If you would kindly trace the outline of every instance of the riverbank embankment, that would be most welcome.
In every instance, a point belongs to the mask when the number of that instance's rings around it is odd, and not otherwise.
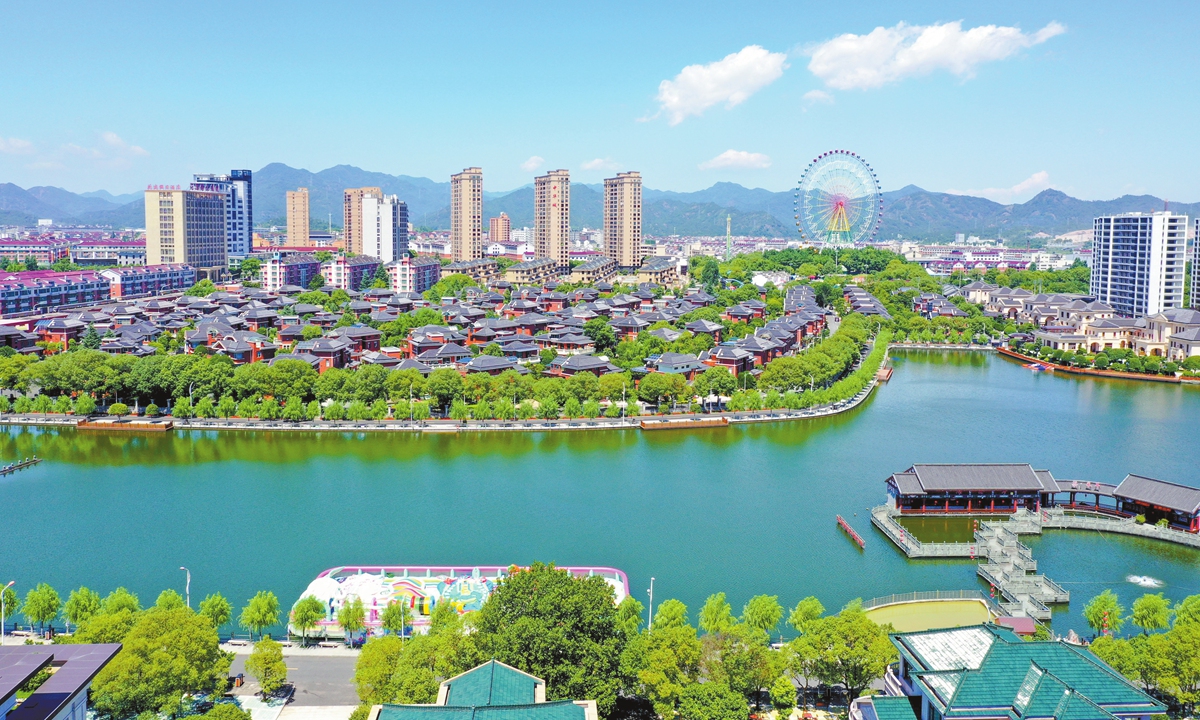
[[[1104,370],[1091,368],[1081,368],[1057,364],[1026,355],[1007,348],[997,348],[997,352],[1003,356],[1016,360],[1029,363],[1036,363],[1061,373],[1126,380],[1136,380],[1165,383],[1186,384],[1200,384],[1200,378],[1190,378],[1172,375],[1162,375]]]

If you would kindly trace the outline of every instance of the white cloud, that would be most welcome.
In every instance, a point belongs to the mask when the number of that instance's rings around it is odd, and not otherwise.
[[[817,89],[806,92],[801,98],[808,104],[824,103],[831,104],[835,101],[832,95],[824,91]]]
[[[545,162],[544,158],[534,155],[522,163],[520,167],[527,172],[533,172],[543,166]]]
[[[677,125],[690,115],[699,115],[710,106],[723,102],[730,108],[742,103],[754,93],[778,79],[786,67],[786,53],[771,53],[759,45],[751,45],[718,61],[703,65],[688,65],[673,79],[660,82],[657,100],[660,104],[660,112],[667,112],[670,125]]]
[[[974,190],[947,190],[946,192],[951,194],[983,197],[1000,203],[1007,204],[1024,200],[1050,187],[1049,174],[1045,171],[1039,171],[1022,181],[1008,188],[989,188]]]
[[[101,132],[101,137],[106,144],[122,152],[139,156],[146,156],[150,153],[138,145],[130,145],[114,132],[110,131]]]
[[[100,159],[104,157],[104,154],[95,148],[86,148],[73,143],[69,143],[62,146],[62,149],[67,153],[75,156]]]
[[[584,170],[604,170],[609,171],[619,169],[619,164],[610,158],[597,158],[585,162],[580,166]]]
[[[771,161],[767,155],[760,153],[755,153],[730,149],[711,159],[702,163],[698,167],[703,170],[725,168],[761,169],[770,167]]]
[[[1065,32],[1065,26],[1054,21],[1035,33],[1026,34],[1016,27],[988,25],[963,30],[960,21],[925,26],[900,24],[890,28],[878,27],[866,35],[845,34],[811,48],[805,53],[812,57],[807,68],[830,87],[843,90],[876,88],[907,77],[925,75],[939,69],[944,69],[961,78],[971,78],[979,64],[1004,59],[1023,49],[1037,45]]]
[[[0,137],[0,154],[25,155],[33,154],[34,150],[33,143],[27,140],[12,137],[8,138]]]

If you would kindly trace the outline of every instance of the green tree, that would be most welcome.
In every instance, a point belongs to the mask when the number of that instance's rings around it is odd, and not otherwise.
[[[238,268],[241,279],[252,282],[257,282],[261,281],[261,261],[256,258],[250,257],[242,260]]]
[[[725,592],[720,592],[708,597],[700,612],[699,621],[700,628],[709,634],[719,634],[727,631],[737,622],[732,614],[731,604],[727,602]]]
[[[306,595],[297,603],[291,612],[291,626],[301,631],[302,644],[306,646],[308,638],[307,632],[317,626],[318,622],[325,618],[325,606],[319,599],[312,595]]]
[[[11,587],[0,587],[0,600],[3,604],[6,620],[17,615],[20,611],[21,605],[19,598],[15,590]]]
[[[621,658],[622,674],[629,678],[629,693],[647,698],[653,706],[656,714],[663,718],[674,718],[685,688],[696,683],[700,673],[702,646],[693,627],[685,625],[671,628],[657,628],[652,632],[635,633],[630,636]]]
[[[1171,607],[1169,602],[1162,593],[1154,594],[1146,594],[1134,601],[1132,608],[1131,622],[1136,626],[1142,629],[1144,634],[1166,629],[1170,623]]]
[[[681,720],[745,720],[749,714],[749,708],[745,698],[722,683],[707,682],[690,684],[682,691],[678,712]]]
[[[1200,595],[1191,595],[1178,602],[1174,609],[1176,624],[1183,623],[1200,623]]]
[[[206,596],[199,604],[199,613],[208,618],[219,635],[220,629],[232,619],[232,606],[220,592]]]
[[[810,623],[802,640],[813,649],[815,674],[820,680],[829,684],[841,684],[851,697],[857,697],[874,681],[882,677],[887,666],[895,658],[895,650],[884,629],[870,619],[857,602],[849,605],[836,615],[821,618]]]
[[[71,624],[78,626],[100,611],[101,599],[98,594],[84,586],[71,592],[63,608],[63,614],[68,624],[68,631]]]
[[[114,614],[123,611],[127,611],[131,613],[137,613],[141,609],[137,595],[132,593],[123,587],[118,587],[107,595],[102,602],[101,612],[105,614]]]
[[[296,396],[292,396],[287,401],[282,410],[282,419],[292,422],[299,422],[305,420],[306,416],[305,406],[300,398]]]
[[[681,627],[689,625],[687,605],[676,599],[667,599],[662,602],[654,616],[651,630]]]
[[[361,597],[355,596],[348,602],[344,602],[337,612],[337,621],[346,635],[347,642],[351,641],[355,634],[365,629],[365,610]]]
[[[109,405],[108,414],[113,416],[120,417],[126,416],[130,414],[130,409],[128,405],[119,402]]]
[[[58,616],[62,603],[58,593],[49,585],[45,583],[40,583],[35,587],[29,590],[22,604],[22,612],[31,624],[37,624],[43,631],[46,624]]]
[[[152,608],[141,614],[122,641],[123,647],[117,655],[97,676],[92,685],[92,703],[99,712],[108,717],[131,717],[144,712],[177,712],[184,694],[209,692],[224,686],[233,656],[220,650],[216,633],[208,619],[182,607],[173,609]]]
[[[1119,632],[1124,623],[1124,608],[1115,594],[1111,590],[1107,589],[1100,594],[1092,598],[1083,609],[1084,618],[1096,634],[1115,634]]]
[[[608,354],[614,351],[617,346],[616,336],[606,317],[597,317],[586,321],[583,327],[583,333],[592,340],[597,354]]]
[[[481,657],[491,657],[546,680],[549,699],[594,698],[602,715],[608,716],[614,708],[620,683],[618,671],[624,635],[616,624],[617,608],[611,587],[600,577],[576,577],[551,565],[534,563],[530,568],[504,578],[478,613],[473,639]]]
[[[563,406],[563,413],[567,418],[572,419],[580,417],[583,413],[583,408],[578,399],[574,397],[569,397]]]
[[[788,624],[801,634],[805,633],[809,624],[818,619],[824,614],[825,608],[815,596],[808,596],[800,601],[789,615]]]
[[[796,705],[797,697],[796,687],[791,678],[786,673],[779,676],[770,687],[770,696],[772,704],[778,712],[778,718],[787,718]]]
[[[200,716],[204,720],[252,720],[252,716],[250,712],[244,710],[232,703],[219,703],[214,705],[212,709]]]
[[[617,625],[627,637],[631,637],[639,633],[642,621],[643,606],[637,599],[627,595],[618,606],[617,613]]]
[[[259,591],[247,604],[242,610],[239,619],[240,625],[252,633],[257,632],[261,635],[265,629],[278,624],[280,619],[280,609],[278,599],[272,591]]]
[[[211,419],[218,416],[218,410],[214,405],[210,397],[204,396],[195,404],[194,413],[197,417],[205,419]]]
[[[743,608],[742,622],[769,635],[777,626],[784,613],[777,596],[758,595],[751,598]]]
[[[457,399],[452,402],[449,413],[449,417],[460,422],[466,421],[470,416],[470,411],[466,403],[459,399]]]
[[[452,401],[461,397],[463,392],[463,378],[456,370],[449,368],[440,368],[431,371],[426,381],[426,390],[437,403],[439,407],[444,408],[448,407]]]
[[[80,347],[93,350],[98,350],[101,345],[101,338],[99,334],[95,329],[94,325],[89,324],[88,328],[81,337],[79,343]]]
[[[160,609],[171,610],[181,608],[185,606],[184,598],[176,591],[168,588],[162,591],[156,600],[155,607]]]
[[[403,637],[407,633],[407,629],[411,624],[413,619],[412,612],[407,602],[392,600],[385,608],[381,616],[381,625],[384,630]]]
[[[252,652],[245,662],[246,671],[259,682],[261,692],[264,699],[278,691],[287,682],[287,668],[282,653],[282,645],[266,636],[256,643]]]

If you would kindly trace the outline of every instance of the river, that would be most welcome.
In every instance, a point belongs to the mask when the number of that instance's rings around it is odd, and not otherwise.
[[[634,594],[644,602],[653,575],[656,603],[674,596],[689,605],[693,622],[706,595],[725,590],[737,610],[752,594],[775,594],[786,607],[813,593],[831,610],[851,600],[908,591],[983,588],[970,561],[909,561],[869,524],[868,508],[884,501],[884,478],[917,462],[1029,462],[1062,478],[1118,483],[1128,471],[1196,485],[1200,390],[1173,385],[1035,374],[1006,359],[978,352],[902,351],[895,356],[894,378],[854,411],[829,418],[691,431],[642,432],[635,430],[543,433],[411,434],[181,432],[138,436],[59,429],[9,428],[0,434],[0,460],[36,455],[47,461],[0,480],[0,581],[50,582],[61,594],[82,584],[104,593],[122,583],[150,603],[164,586],[184,590],[182,565],[192,569],[192,601],[219,590],[238,607],[258,589],[272,589],[287,608],[319,570],[345,564],[523,564],[539,559],[566,565],[610,565],[627,571]],[[1171,600],[1200,591],[1200,552],[1145,540],[1063,531],[1028,540],[1042,571],[1072,592],[1073,602],[1055,612],[1055,630],[1084,629],[1081,611],[1086,600],[1108,586],[1128,603],[1145,590],[1125,580],[1130,575],[1157,577]],[[868,542],[862,551],[835,527],[835,514],[843,514]],[[929,538],[963,530],[933,521],[916,532]]]

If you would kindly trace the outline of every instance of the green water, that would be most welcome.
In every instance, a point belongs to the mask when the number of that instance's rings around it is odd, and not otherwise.
[[[976,353],[910,351],[896,356],[894,377],[860,409],[829,419],[693,431],[437,435],[241,433],[197,432],[135,437],[54,429],[13,429],[0,433],[0,460],[37,454],[48,461],[0,481],[0,581],[49,582],[62,591],[84,584],[104,592],[123,583],[150,601],[166,585],[183,590],[182,564],[192,569],[192,600],[218,589],[239,604],[259,589],[273,589],[288,606],[321,569],[344,564],[506,564],[545,560],[574,565],[612,565],[628,572],[634,594],[644,601],[651,576],[655,577],[656,601],[677,596],[696,613],[707,594],[724,590],[737,609],[753,593],[776,594],[785,605],[813,593],[832,609],[851,599],[908,591],[981,588],[971,561],[909,561],[870,526],[867,508],[884,501],[883,479],[915,462],[1019,461],[1049,468],[1060,478],[1117,482],[1129,471],[1196,484],[1200,390],[1175,386],[1034,374],[1005,359]],[[1144,590],[1124,580],[1129,574],[1157,577],[1170,598],[1200,592],[1200,552],[1136,539],[1057,531],[1030,541],[1042,571],[1074,592],[1075,601],[1055,617],[1055,628],[1082,627],[1080,612],[1087,598],[1109,586],[1129,602]],[[835,527],[835,514],[843,514],[868,542],[862,551]]]

